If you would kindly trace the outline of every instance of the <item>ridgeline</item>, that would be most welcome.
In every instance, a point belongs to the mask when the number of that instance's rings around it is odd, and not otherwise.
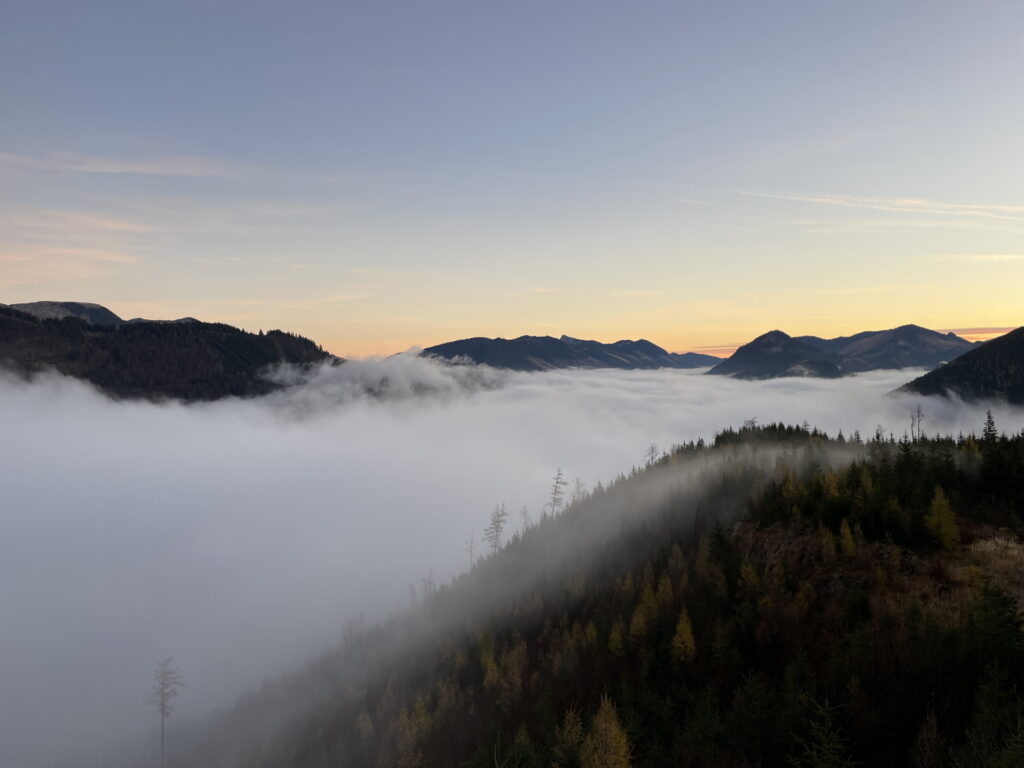
[[[279,387],[263,375],[268,369],[283,363],[309,365],[329,359],[330,355],[309,339],[279,331],[254,334],[227,325],[189,320],[172,322],[135,321],[96,325],[73,315],[43,318],[0,305],[0,362],[13,370],[29,375],[50,369],[91,382],[106,393],[116,397],[175,398],[190,401],[265,394]]]

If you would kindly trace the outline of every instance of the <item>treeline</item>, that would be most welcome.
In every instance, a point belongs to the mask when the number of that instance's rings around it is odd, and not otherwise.
[[[0,306],[0,363],[19,371],[33,373],[49,369],[89,381],[106,392],[119,397],[176,398],[187,400],[210,400],[228,396],[252,396],[270,392],[277,386],[260,375],[265,369],[281,363],[310,364],[325,360],[330,356],[311,340],[281,331],[253,334],[227,325],[195,321],[126,323],[116,326],[96,326],[74,317],[44,320]]]
[[[1024,507],[1024,435],[1002,436],[991,422],[978,437],[833,439],[808,428],[773,425],[725,431],[711,444],[685,444],[545,516],[450,584],[430,587],[412,611],[377,626],[352,626],[342,647],[303,672],[248,698],[181,757],[180,765],[517,766],[523,768],[649,766],[1007,766],[1024,764],[1024,643],[1017,599],[1024,583],[1021,511]]]

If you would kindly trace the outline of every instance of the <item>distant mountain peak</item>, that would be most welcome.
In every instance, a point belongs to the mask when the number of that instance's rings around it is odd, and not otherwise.
[[[791,337],[780,330],[769,331],[737,349],[731,358],[712,369],[709,373],[730,375],[743,378],[771,378],[781,376],[820,376],[831,377],[872,370],[914,367],[932,368],[957,357],[973,347],[971,343],[953,334],[942,334],[914,324],[906,324],[889,330],[863,332],[851,336],[828,339],[812,336]]]
[[[41,319],[62,319],[66,317],[74,317],[93,325],[101,326],[110,325],[116,326],[123,324],[124,320],[105,307],[95,303],[71,301],[39,301],[8,305],[13,309],[17,310]]]
[[[782,377],[813,377],[834,378],[842,375],[839,365],[819,350],[805,341],[791,337],[783,331],[776,329],[761,335],[745,345],[740,346],[732,356],[710,370],[709,374],[730,376],[749,379],[764,379]]]
[[[783,343],[794,338],[782,331],[777,329],[765,333],[757,337],[749,343],[761,345],[766,344],[776,344]]]
[[[550,336],[523,336],[510,340],[499,338],[492,339],[480,337],[449,342],[425,349],[422,355],[447,360],[466,360],[499,368],[524,371],[538,371],[568,368],[586,368],[648,369],[669,368],[682,369],[708,367],[720,362],[720,358],[692,353],[674,354],[645,339],[632,340],[624,339],[608,344],[592,340],[579,339],[564,334],[557,338]]]

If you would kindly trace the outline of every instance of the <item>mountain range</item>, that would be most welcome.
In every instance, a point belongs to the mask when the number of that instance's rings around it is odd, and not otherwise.
[[[476,337],[441,344],[421,351],[423,356],[455,363],[483,364],[518,371],[542,371],[558,369],[710,369],[706,373],[753,380],[795,376],[834,378],[864,371],[912,367],[936,369],[904,386],[901,391],[932,395],[953,394],[967,400],[990,399],[1024,403],[1024,328],[983,344],[909,324],[896,328],[828,339],[815,336],[793,337],[777,329],[739,347],[728,359],[693,353],[672,353],[644,339],[607,343],[564,336],[523,336],[512,339]],[[306,365],[328,360],[342,362],[308,339],[281,331],[254,334],[227,325],[188,318],[166,321],[122,318],[97,303],[42,301],[0,306],[0,363],[29,374],[49,368],[90,381],[111,395],[201,400],[263,394],[280,387],[263,376],[266,370],[282,363]]]
[[[192,320],[175,322],[143,321],[125,322],[101,306],[71,302],[45,302],[30,306],[36,313],[28,313],[9,306],[0,306],[0,360],[17,371],[29,374],[48,369],[89,381],[109,394],[121,397],[177,398],[185,400],[210,400],[228,396],[250,396],[268,393],[280,386],[261,376],[264,371],[280,363],[313,364],[330,358],[329,354],[309,339],[280,331],[254,334],[226,325]]]
[[[513,339],[477,337],[444,343],[422,350],[424,356],[451,361],[461,361],[520,371],[540,371],[563,368],[587,368],[650,369],[669,368],[686,369],[706,367],[721,362],[721,358],[693,353],[671,353],[647,340],[622,340],[608,344],[590,340],[582,340],[563,335],[559,338],[548,336],[523,336]]]
[[[933,368],[974,349],[976,345],[952,333],[944,334],[914,325],[905,325],[894,329],[863,332],[853,336],[828,339],[812,336],[792,337],[780,330],[773,330],[738,348],[732,356],[710,370],[709,374],[749,379],[763,379],[787,376],[807,376],[832,378],[865,371],[914,367]]]
[[[730,376],[747,379],[764,379],[788,376],[807,376],[833,378],[844,375],[841,368],[829,355],[811,344],[794,338],[779,330],[773,330],[738,348],[731,357],[711,369],[709,374]]]

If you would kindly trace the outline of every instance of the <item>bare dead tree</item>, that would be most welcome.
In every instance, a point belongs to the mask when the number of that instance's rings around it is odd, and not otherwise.
[[[571,501],[572,505],[580,504],[586,499],[588,491],[586,484],[581,478],[576,477],[574,481],[573,490]]]
[[[465,550],[469,558],[469,570],[472,570],[475,562],[474,558],[475,544],[475,530],[471,529],[471,534],[469,539],[465,541]]]
[[[651,467],[656,463],[659,457],[659,449],[656,443],[652,442],[647,448],[644,455],[646,467]]]
[[[426,577],[421,577],[421,592],[424,600],[431,598],[436,590],[436,587],[432,571],[430,568]]]
[[[911,437],[912,441],[916,442],[923,439],[923,434],[922,427],[924,416],[924,412],[922,407],[919,402],[911,413]]]
[[[545,511],[544,516],[555,516],[564,504],[564,490],[568,485],[568,481],[559,467],[553,479],[551,491],[548,502],[545,506]]]
[[[183,676],[178,668],[174,666],[173,658],[169,657],[158,663],[155,669],[151,686],[151,692],[148,702],[157,708],[160,718],[161,725],[160,758],[161,768],[164,766],[165,723],[172,713],[172,702],[178,695],[179,689],[185,685]]]
[[[522,530],[524,534],[533,527],[533,522],[529,507],[524,505],[521,508],[520,512],[522,524]]]
[[[501,548],[502,535],[508,514],[504,503],[496,505],[490,516],[490,521],[488,526],[484,532],[484,540],[490,547],[491,554],[496,554]]]

